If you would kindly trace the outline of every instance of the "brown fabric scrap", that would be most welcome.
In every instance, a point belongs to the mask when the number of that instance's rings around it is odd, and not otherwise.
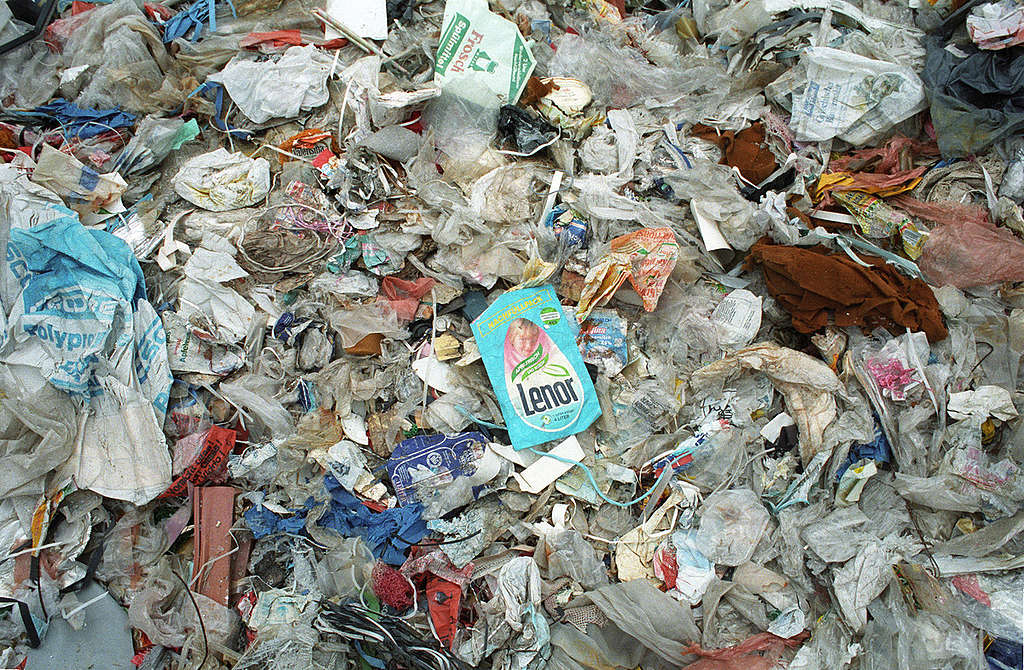
[[[775,245],[765,237],[751,248],[746,264],[748,268],[759,263],[763,269],[769,293],[792,317],[794,329],[802,333],[812,333],[828,325],[864,327],[868,329],[884,327],[896,336],[908,328],[913,332],[924,331],[931,342],[941,341],[947,337],[939,306],[930,287],[921,280],[904,277],[880,258],[857,254],[862,260],[873,265],[869,269],[859,265],[843,253],[833,253],[821,246],[806,248]]]
[[[739,132],[727,131],[720,132],[714,128],[701,124],[694,125],[690,131],[690,135],[716,144],[723,152],[721,163],[738,168],[745,179],[755,184],[759,184],[771,175],[778,167],[775,157],[765,145],[765,133],[763,125],[759,122]]]

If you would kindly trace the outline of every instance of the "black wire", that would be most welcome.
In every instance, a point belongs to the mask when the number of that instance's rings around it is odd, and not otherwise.
[[[941,576],[941,571],[933,555],[930,542],[927,541],[908,501],[904,498],[904,503],[911,521],[922,545],[923,549],[935,572],[934,576],[937,578]]]
[[[209,642],[205,626],[200,609],[188,585],[185,581],[175,570],[171,569],[171,573],[180,581],[185,588],[185,590],[196,611],[198,621],[203,635],[204,643],[204,653],[203,658],[196,670],[203,668],[209,656]]]
[[[357,640],[371,652],[379,656],[386,651],[394,661],[399,661],[402,665],[429,670],[458,668],[468,670],[467,666],[444,647],[427,646],[422,635],[406,621],[398,617],[373,611],[353,602],[339,604],[321,600],[322,609],[317,620],[332,633],[346,639]],[[375,638],[380,636],[379,630],[386,631],[387,637],[381,641]]]
[[[483,531],[479,529],[464,537],[451,540],[435,541],[428,541],[410,542],[399,534],[394,537],[410,546],[422,546],[426,547],[435,546],[439,546],[458,543],[468,540],[478,535]]]
[[[42,612],[44,620],[49,620],[49,616],[43,599],[42,592],[40,568],[40,556],[36,554],[32,554],[30,561],[30,579],[35,582],[39,602]]]
[[[983,341],[978,343],[985,345],[989,347],[989,351],[984,356],[980,358],[977,362],[972,368],[969,375],[973,376],[975,371],[990,355],[994,353],[995,348],[992,344]]]

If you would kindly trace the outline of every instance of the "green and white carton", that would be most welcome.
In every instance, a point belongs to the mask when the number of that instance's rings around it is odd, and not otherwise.
[[[530,45],[523,37],[515,24],[489,11],[487,0],[447,0],[435,68],[435,79],[444,90],[487,107],[496,107],[502,103],[513,104],[519,99],[536,64]]]

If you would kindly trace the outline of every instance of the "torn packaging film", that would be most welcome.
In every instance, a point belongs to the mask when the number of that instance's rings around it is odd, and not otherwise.
[[[586,429],[601,413],[595,390],[577,347],[574,330],[566,319],[553,287],[543,287],[506,292],[470,325],[501,409],[514,449],[520,450],[569,436]]]

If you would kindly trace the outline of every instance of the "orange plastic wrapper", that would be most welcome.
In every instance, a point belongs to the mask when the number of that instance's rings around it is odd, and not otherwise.
[[[587,274],[576,314],[578,321],[582,323],[596,307],[606,304],[627,278],[643,301],[644,309],[649,312],[654,310],[678,259],[679,247],[671,227],[642,229],[613,239],[610,244],[610,250]]]
[[[643,229],[611,240],[611,252],[628,254],[634,270],[629,276],[631,284],[643,300],[645,310],[649,312],[655,309],[668,278],[671,274],[678,259],[679,246],[671,228]]]
[[[330,132],[317,128],[313,128],[304,130],[282,142],[278,147],[283,151],[306,158],[312,158],[321,153],[328,145],[335,154],[341,152]],[[292,159],[285,155],[279,153],[279,159],[282,164]]]
[[[863,191],[883,198],[912,190],[920,183],[922,175],[928,170],[927,166],[922,166],[911,170],[890,174],[839,172],[825,173],[820,176],[814,190],[814,197],[816,201],[826,200],[831,191]]]

